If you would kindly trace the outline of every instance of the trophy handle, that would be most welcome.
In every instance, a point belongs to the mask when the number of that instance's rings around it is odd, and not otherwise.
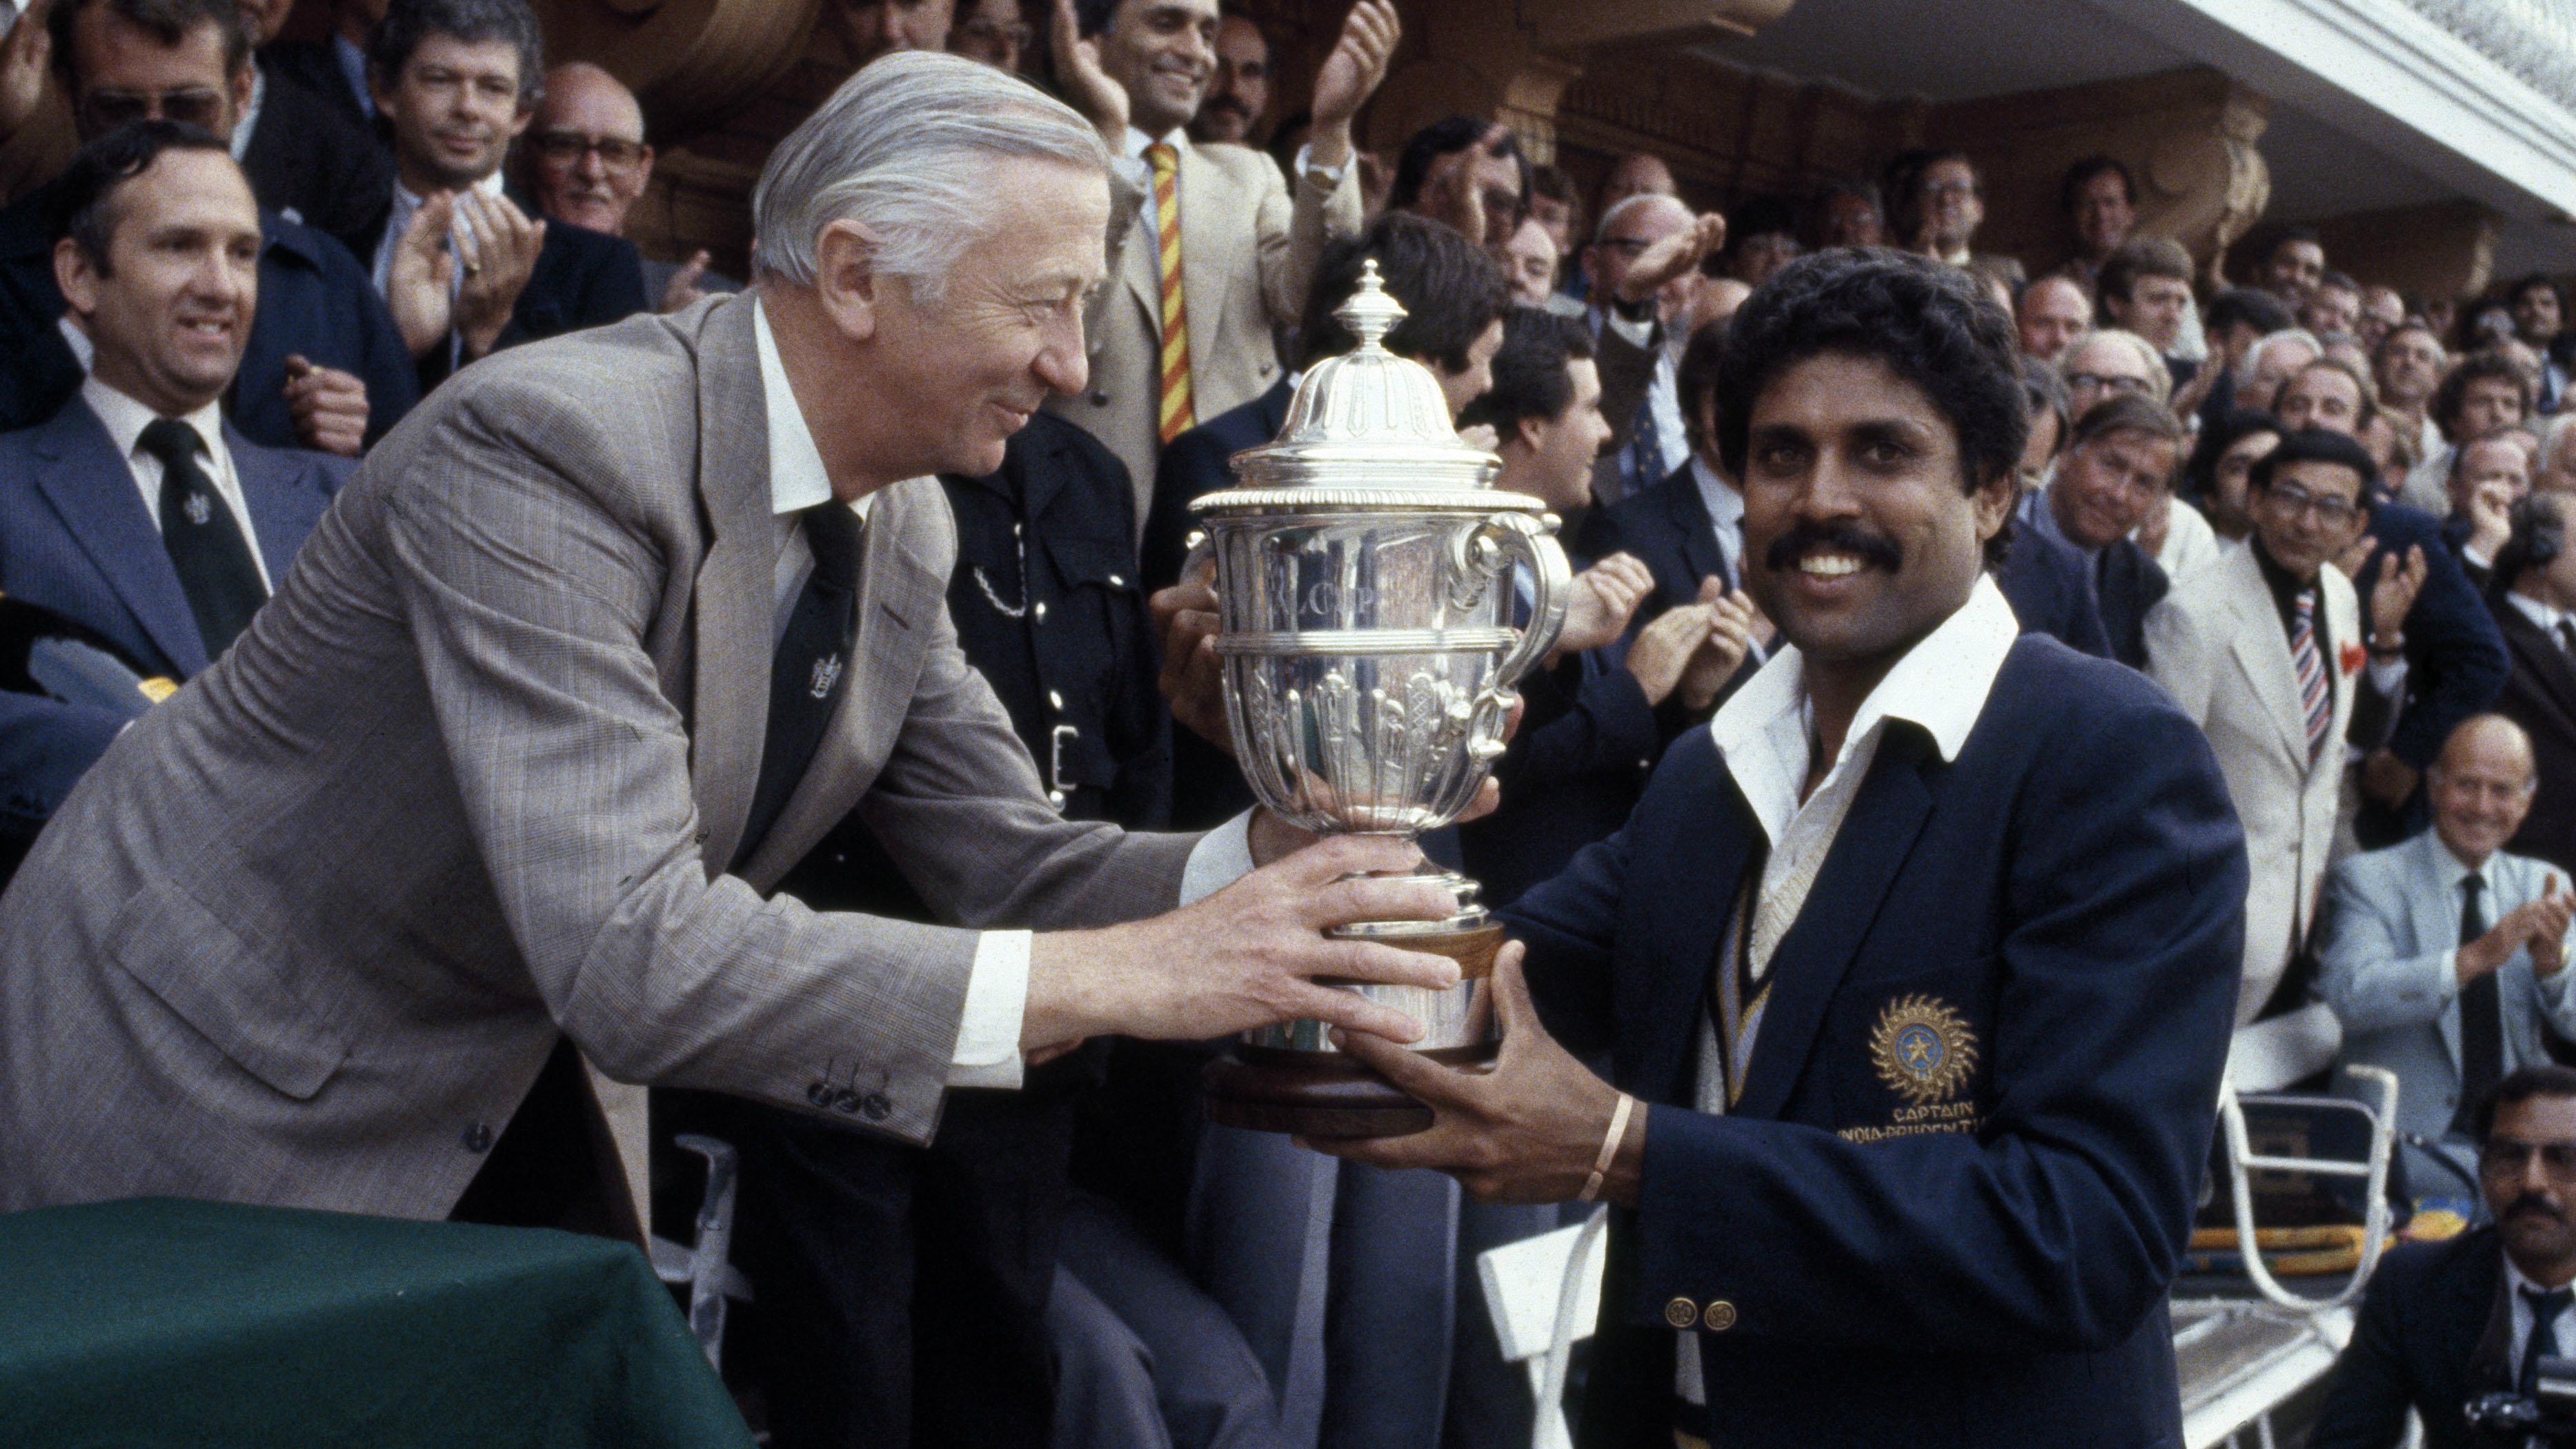
[[[1479,568],[1491,577],[1504,577],[1515,560],[1528,564],[1532,577],[1533,611],[1516,644],[1498,664],[1494,675],[1499,689],[1507,692],[1555,644],[1569,607],[1572,574],[1564,551],[1543,522],[1529,514],[1511,513],[1496,516],[1462,541],[1462,550],[1472,550],[1480,557],[1475,561],[1459,560],[1463,569]]]

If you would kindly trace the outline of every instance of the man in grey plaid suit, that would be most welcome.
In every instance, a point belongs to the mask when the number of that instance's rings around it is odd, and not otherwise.
[[[1082,299],[1101,276],[1111,204],[1107,153],[1087,123],[1016,79],[947,55],[913,54],[871,65],[777,149],[755,197],[762,271],[754,292],[508,352],[461,374],[390,436],[343,491],[272,600],[219,662],[122,736],[64,804],[0,905],[0,1210],[155,1192],[434,1218],[451,1212],[563,1038],[612,1078],[717,1089],[926,1142],[948,1085],[1016,1085],[1022,1064],[1099,1033],[1200,1038],[1303,1015],[1407,1037],[1403,1018],[1313,981],[1317,975],[1445,986],[1449,962],[1321,935],[1331,923],[1445,910],[1435,891],[1341,875],[1410,864],[1409,847],[1347,839],[1308,847],[1265,816],[1200,836],[1134,836],[1057,817],[1002,708],[960,655],[943,604],[955,533],[933,473],[985,474],[1044,394],[1083,385]],[[814,912],[765,892],[855,806],[950,928]]]

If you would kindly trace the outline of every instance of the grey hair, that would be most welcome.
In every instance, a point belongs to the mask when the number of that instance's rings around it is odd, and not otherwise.
[[[2295,343],[2306,345],[2322,359],[2325,349],[2323,343],[2315,334],[2303,328],[2294,327],[2267,334],[2250,344],[2241,364],[2249,377],[2260,370],[2264,358],[2273,347]]]
[[[951,266],[974,242],[1004,224],[1013,202],[990,186],[989,162],[998,156],[1040,159],[1107,174],[1112,160],[1097,130],[1072,109],[1020,78],[973,60],[938,52],[910,51],[886,55],[858,71],[774,150],[753,193],[757,270],[808,287],[817,279],[816,239],[835,220],[857,221],[876,239],[871,261],[876,272],[906,278],[925,302],[937,302]]]
[[[2149,397],[2159,405],[2169,402],[2172,386],[2171,370],[2153,345],[2138,333],[2115,327],[2089,330],[2067,348],[2060,361],[2061,374],[2065,363],[2093,344],[2100,343],[2116,346],[2128,351],[2140,364],[2150,383]]]

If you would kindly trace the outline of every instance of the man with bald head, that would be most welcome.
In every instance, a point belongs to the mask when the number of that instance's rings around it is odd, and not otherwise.
[[[547,217],[610,235],[624,236],[628,213],[649,182],[655,159],[640,104],[633,92],[605,69],[589,62],[568,62],[546,72],[543,93],[521,149],[522,182]],[[701,248],[685,264],[651,259],[641,261],[647,295],[660,312],[675,312],[711,293],[739,292],[741,284],[708,271],[711,255]]]
[[[2060,362],[2074,342],[2092,329],[2093,305],[2084,288],[2067,276],[2052,274],[2032,283],[2023,293],[2015,316],[2023,354],[2048,363]]]
[[[2400,1077],[2399,1128],[2437,1142],[2444,1155],[2474,1169],[2469,1113],[2512,1070],[2547,1063],[2541,1025],[2576,1036],[2576,1000],[2571,1000],[2564,942],[2573,906],[2564,876],[2543,862],[2504,850],[2529,811],[2537,783],[2531,739],[2520,726],[2499,714],[2480,714],[2454,728],[2427,776],[2433,827],[2398,845],[2348,858],[2331,873],[2320,990],[2344,1027],[2344,1063],[2382,1066]],[[2456,1178],[2410,1146],[2407,1164],[2414,1191],[2444,1191]]]
[[[1622,154],[1615,160],[1599,194],[1596,215],[1606,215],[1610,210],[1631,197],[1642,195],[1678,196],[1678,184],[1669,166],[1661,157],[1647,152],[1637,151]]]

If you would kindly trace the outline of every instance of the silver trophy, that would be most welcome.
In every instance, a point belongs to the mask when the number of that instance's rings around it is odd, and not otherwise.
[[[1567,608],[1570,572],[1541,499],[1492,489],[1500,459],[1459,439],[1437,381],[1423,366],[1388,352],[1381,339],[1405,314],[1367,261],[1355,293],[1335,314],[1359,344],[1304,376],[1278,439],[1231,460],[1239,483],[1193,504],[1204,534],[1192,559],[1214,556],[1225,700],[1236,757],[1256,797],[1277,814],[1313,832],[1414,836],[1449,824],[1469,805],[1503,746],[1513,684],[1554,644]],[[1252,1033],[1208,1071],[1209,1116],[1227,1125],[1321,1136],[1388,1136],[1428,1128],[1432,1112],[1331,1046],[1324,1022],[1298,1020]],[[1331,982],[1408,1013],[1426,1029],[1415,1050],[1462,1069],[1489,1062],[1495,1047],[1489,976],[1502,936],[1467,877],[1433,866],[1420,873],[1449,892],[1455,908],[1446,919],[1355,923],[1336,932],[1457,959],[1463,980],[1450,990]]]

